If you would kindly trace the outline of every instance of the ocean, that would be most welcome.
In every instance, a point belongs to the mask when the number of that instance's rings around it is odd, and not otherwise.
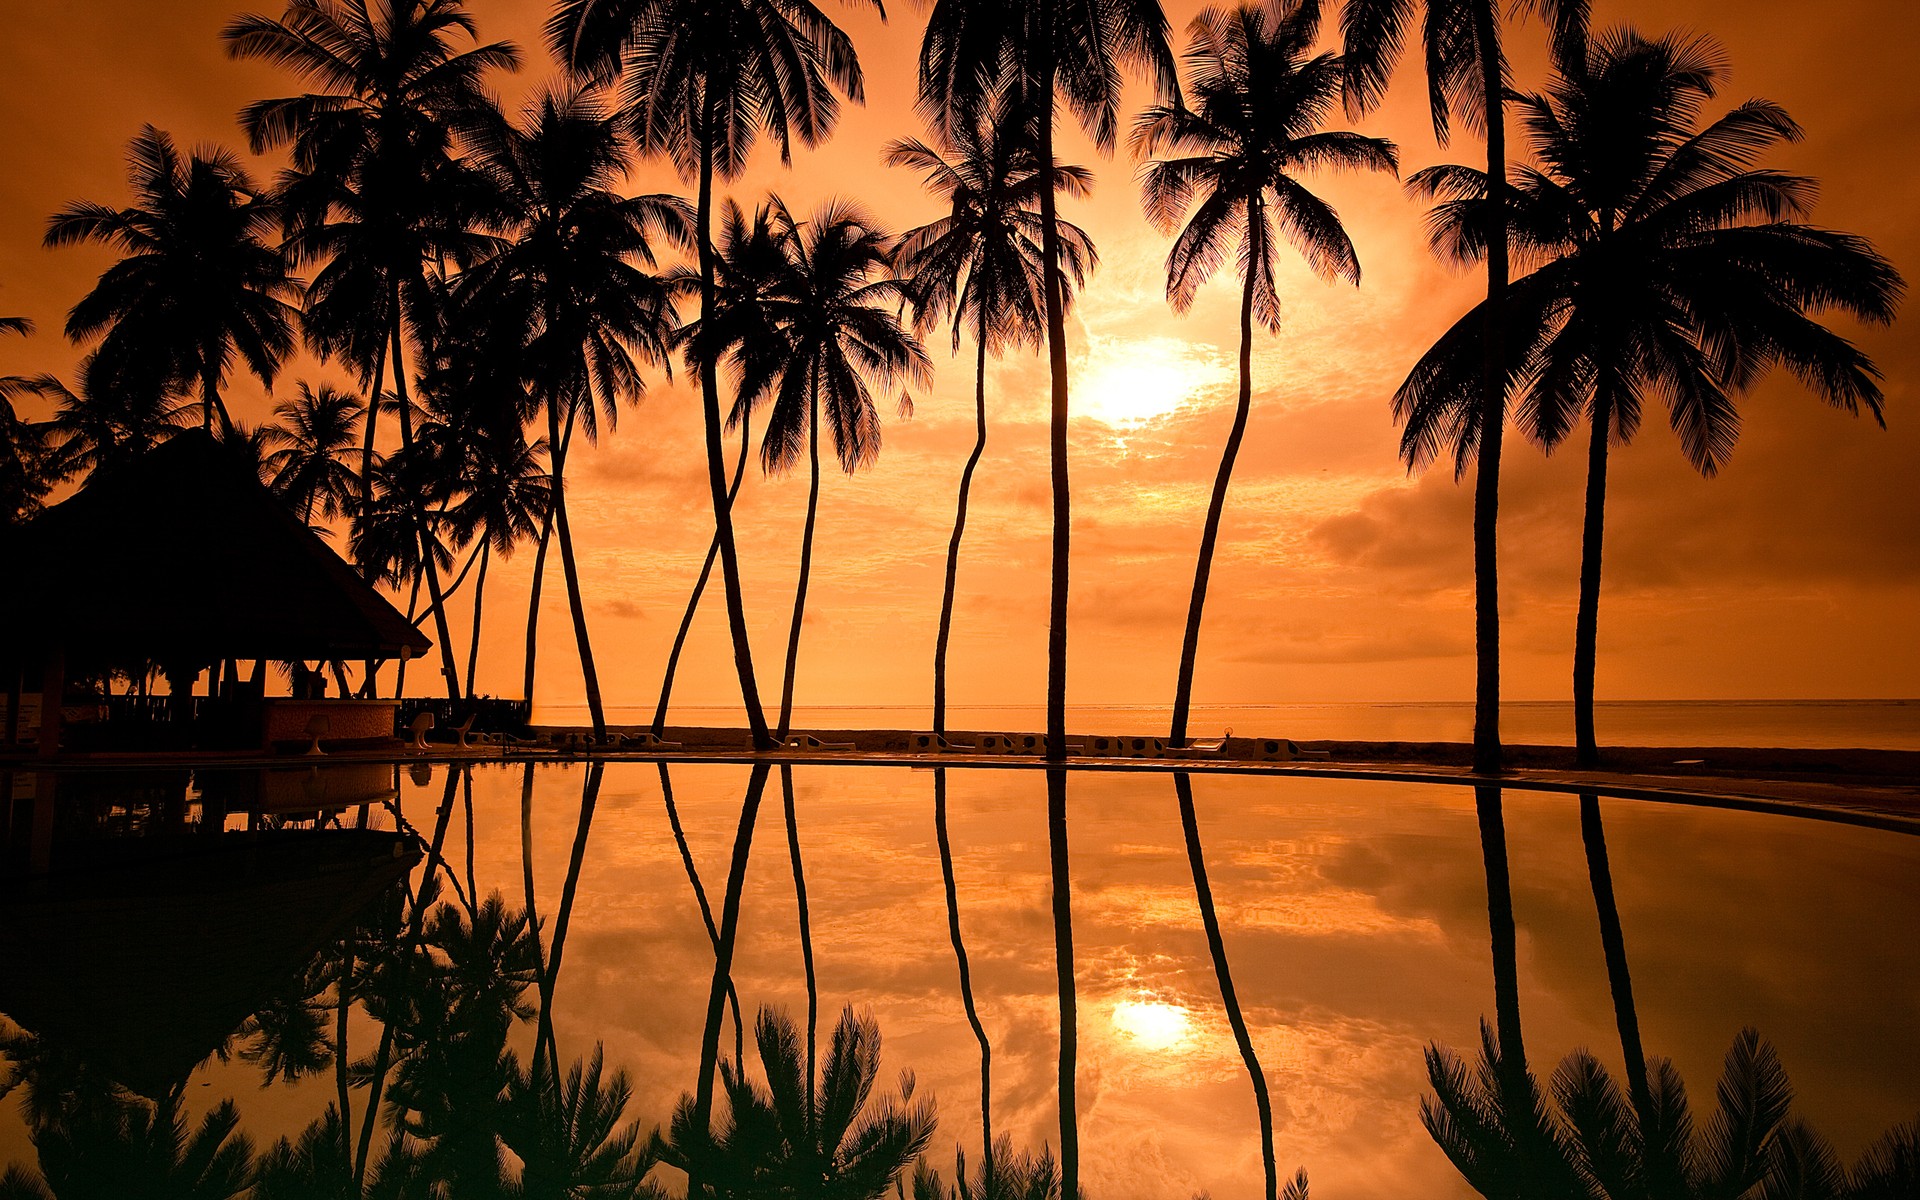
[[[1596,727],[1602,744],[1649,746],[1841,748],[1920,750],[1920,699],[1882,700],[1612,701],[1596,705]],[[1194,737],[1215,737],[1230,729],[1238,736],[1354,741],[1470,741],[1474,706],[1466,702],[1438,703],[1340,703],[1195,706],[1188,727]],[[931,727],[928,706],[796,706],[794,724],[799,728],[920,730]],[[1502,706],[1502,737],[1509,744],[1572,745],[1573,725],[1570,701],[1510,702]],[[1171,715],[1166,705],[1069,705],[1066,724],[1072,733],[1128,735],[1164,733]],[[1023,732],[1044,729],[1045,711],[1038,705],[950,706],[947,726],[953,730]],[[736,726],[745,723],[739,706],[675,706],[668,715],[671,725]],[[533,716],[537,724],[586,724],[586,705],[538,705]],[[652,706],[610,706],[607,715],[611,725],[636,725],[651,722]]]

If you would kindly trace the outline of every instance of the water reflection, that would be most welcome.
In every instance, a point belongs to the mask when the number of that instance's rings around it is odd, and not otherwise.
[[[1826,946],[1849,972],[1875,940],[1847,939],[1866,910],[1902,929],[1919,907],[1908,840],[1787,821],[1502,794],[1403,790],[1385,817],[1375,793],[1176,774],[1170,807],[1164,777],[1073,777],[1074,839],[1066,840],[1067,778],[976,771],[905,773],[783,770],[779,816],[761,810],[772,769],[581,765],[383,775],[380,795],[267,811],[258,781],[150,779],[118,793],[95,778],[60,780],[58,813],[43,813],[40,785],[12,789],[0,1032],[12,1162],[0,1196],[816,1196],[1061,1200],[1073,1144],[1086,1197],[1305,1195],[1307,1166],[1318,1195],[1641,1196],[1911,1196],[1920,1143],[1912,1128],[1872,1141],[1916,1106],[1910,1021],[1920,965],[1883,933],[1874,963],[1891,1040],[1827,1036],[1835,1062],[1785,1052],[1810,1031],[1758,988],[1706,990],[1681,1007],[1664,984],[1693,963],[1789,961],[1810,980],[1825,968],[1793,957]],[[1702,862],[1706,833],[1730,870],[1783,893],[1740,892],[1744,904],[1800,904],[1777,863],[1851,872],[1810,888],[1834,903],[1826,936],[1774,942],[1764,920],[1719,940],[1691,933],[1702,914],[1672,907],[1677,863]],[[1693,1110],[1668,1047],[1701,1080],[1731,1041],[1712,1102]],[[405,846],[378,876],[320,846],[368,845]],[[786,864],[751,861],[762,816],[785,833]],[[55,925],[47,905],[82,897],[92,921]],[[147,955],[108,960],[106,928]],[[1813,1082],[1810,1109],[1788,1088],[1788,1066]],[[1447,1049],[1486,1014],[1470,1055]],[[1739,1026],[1765,1017],[1782,1050]],[[1831,1123],[1841,1092],[1865,1118]],[[34,870],[36,828],[55,827]]]

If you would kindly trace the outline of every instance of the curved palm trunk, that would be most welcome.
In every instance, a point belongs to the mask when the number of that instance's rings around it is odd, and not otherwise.
[[[810,915],[798,832],[791,765],[782,764],[781,775],[785,824],[796,897],[799,931],[808,1001],[806,1058],[808,1107],[807,1118],[808,1145],[811,1150],[818,1147],[814,1119],[817,1106],[816,1052],[817,1040],[818,990],[811,936]]]
[[[216,411],[220,414],[222,434],[232,434],[233,423],[219,394],[218,385],[218,347],[209,346],[203,350],[202,387],[203,415],[203,431],[213,433],[213,418]]]
[[[934,789],[934,817],[937,842],[942,868],[950,938],[954,949],[964,1010],[980,1049],[981,1069],[980,1103],[982,1131],[983,1196],[995,1196],[993,1179],[994,1165],[991,1108],[991,1045],[977,1010],[972,985],[969,959],[962,936],[957,903],[957,890],[947,823],[946,773],[944,768],[935,768]]]
[[[1597,664],[1597,618],[1600,590],[1609,445],[1614,397],[1608,382],[1603,378],[1595,391],[1586,485],[1579,602],[1577,617],[1573,680],[1577,757],[1578,766],[1596,766],[1600,763],[1594,719],[1594,699]]]
[[[818,390],[816,378],[809,416],[809,445],[810,487],[794,604],[785,659],[785,671],[776,739],[784,741],[790,731],[792,703],[805,601],[809,584],[811,557],[816,524],[820,483]]]
[[[383,324],[378,340],[372,374],[373,385],[367,404],[361,462],[360,482],[361,486],[360,513],[363,520],[370,518],[373,506],[373,464],[377,412],[380,393],[383,389],[386,352],[386,332]],[[371,657],[365,660],[365,678],[364,687],[369,698],[375,695],[377,660]],[[362,568],[363,577],[372,582],[375,572],[374,564],[368,564]],[[401,693],[396,686],[395,697],[400,697]]]
[[[476,694],[476,683],[485,583],[490,559],[490,538],[483,536],[480,562],[476,581],[469,655],[466,677],[466,694],[469,701],[473,700]]]
[[[1474,789],[1488,899],[1489,930],[1495,994],[1496,1031],[1503,1067],[1503,1086],[1511,1087],[1526,1074],[1526,1062],[1519,999],[1517,960],[1517,929],[1513,908],[1504,825],[1501,788],[1493,785],[1477,785]]]
[[[655,737],[663,737],[671,692],[684,646],[720,549],[720,539],[717,526],[677,631],[664,673],[659,700],[650,729]],[[749,421],[743,416],[741,423],[741,443],[726,501],[730,512],[735,502],[744,477],[750,446]]]
[[[448,697],[457,700],[460,695],[459,677],[437,564],[434,557],[432,535],[416,502],[413,506],[414,521],[422,553],[422,563],[437,633]],[[403,451],[412,447],[412,421],[403,357],[404,351],[396,283],[395,287],[393,325],[389,337],[392,350],[395,388],[400,414],[400,425]]]
[[[532,810],[534,767],[530,760],[524,765],[520,799],[520,820],[524,905],[529,928],[535,931],[536,981],[540,999],[541,1021],[548,1021],[552,998],[552,984],[546,947],[539,940],[539,919],[537,914],[532,828]],[[539,1034],[536,1032],[536,1050],[533,1061],[536,1066],[540,1061],[538,1054]]]
[[[417,604],[421,585],[421,573],[416,572],[411,585],[406,616],[409,627],[416,623]],[[404,696],[404,682],[409,658],[401,657],[396,672],[396,681],[394,695],[396,699]],[[368,686],[370,694],[374,690],[372,677],[370,672]]]
[[[665,760],[657,761],[665,806],[673,835],[711,943],[717,953],[719,946],[719,936],[708,900],[689,847],[678,813],[673,794],[669,770]],[[744,1024],[736,988],[730,978],[727,982],[727,995],[730,1002],[735,1033],[735,1063],[744,1063]]]
[[[1056,979],[1059,1008],[1059,1036],[1058,1085],[1060,1130],[1062,1197],[1078,1197],[1079,1153],[1077,1118],[1077,1009],[1071,917],[1070,877],[1066,814],[1067,777],[1065,768],[1051,767],[1047,771],[1051,895],[1055,941]]]
[[[966,525],[971,483],[987,444],[987,425],[985,395],[985,375],[987,346],[984,317],[977,335],[976,390],[976,442],[963,470],[959,485],[955,521],[947,554],[942,605],[937,636],[934,669],[933,733],[944,739],[946,729],[947,659],[960,551]],[[984,1161],[991,1170],[991,1144],[989,1140]]]
[[[555,510],[550,498],[547,510],[543,516],[541,533],[538,541],[530,587],[522,695],[528,704],[530,713],[534,695],[539,605],[547,553],[554,526]],[[565,437],[570,441],[571,431],[569,427]],[[564,442],[560,450],[563,455],[566,448]],[[549,455],[553,453],[550,442]]]
[[[738,825],[724,902],[702,1040],[702,1049],[691,1128],[702,1143],[694,1147],[686,1195],[700,1195],[701,1168],[709,1152],[715,1071],[717,1066],[719,1029],[731,980],[731,968],[736,939],[740,907],[756,818],[768,775],[768,765],[763,762],[753,765]]]
[[[336,1101],[340,1117],[339,1122],[342,1162],[350,1162],[352,1158],[352,1115],[349,1070],[348,1037],[348,1019],[352,1002],[351,987],[356,957],[355,924],[349,920],[344,937],[341,971],[337,986],[337,1004],[334,1037]]]
[[[596,761],[589,766],[584,785],[578,822],[556,918],[551,950],[544,975],[545,989],[536,1037],[535,1059],[540,1058],[540,1046],[544,1043],[549,1061],[558,1079],[558,1060],[551,1012],[553,996],[561,966],[565,942],[601,784],[605,764]]]
[[[1497,16],[1493,0],[1475,0],[1474,15],[1486,109],[1489,194],[1501,218],[1491,222],[1487,258],[1487,317],[1480,436],[1474,502],[1474,538],[1476,685],[1474,756],[1476,772],[1497,773],[1503,764],[1500,730],[1500,663],[1497,536],[1498,488],[1505,418],[1505,365],[1503,315],[1510,271],[1505,209],[1506,132]]]
[[[1198,643],[1210,575],[1224,503],[1250,412],[1252,319],[1256,273],[1265,253],[1260,243],[1263,218],[1257,200],[1248,204],[1247,223],[1248,262],[1240,315],[1239,388],[1236,411],[1210,497],[1198,558],[1183,641],[1171,723],[1170,742],[1177,746],[1186,744],[1193,677],[1196,664]],[[1271,1148],[1269,1144],[1269,1199],[1273,1196]]]
[[[1266,1200],[1277,1200],[1278,1184],[1271,1102],[1263,1068],[1259,1061],[1235,989],[1207,873],[1189,774],[1183,771],[1173,774],[1188,859],[1218,984],[1232,1031],[1252,1084],[1261,1130]]]
[[[774,743],[768,734],[753,669],[730,507],[725,485],[721,438],[721,419],[716,365],[709,359],[700,366],[706,454],[711,499],[714,510],[736,667],[754,748],[771,748]],[[715,254],[710,235],[713,195],[712,99],[709,93],[701,129],[701,160],[696,217],[701,279],[701,318],[704,323],[712,317],[716,304]]]
[[[1649,1127],[1653,1112],[1649,1082],[1620,917],[1615,897],[1598,795],[1584,792],[1580,797],[1583,842],[1600,930],[1630,1095],[1643,1128]]]
[[[553,502],[564,576],[567,585],[569,609],[573,624],[594,737],[598,740],[605,738],[606,722],[595,662],[590,642],[571,535],[566,500],[562,484],[565,454],[563,450],[555,455],[553,462]],[[560,428],[558,414],[549,403],[550,445],[560,445]],[[569,407],[568,428],[573,423],[573,410]]]

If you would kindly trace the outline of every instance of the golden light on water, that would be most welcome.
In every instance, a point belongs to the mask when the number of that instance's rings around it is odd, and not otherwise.
[[[1191,1031],[1191,1022],[1188,1010],[1181,1006],[1153,1000],[1125,1000],[1114,1004],[1111,1021],[1115,1029],[1135,1044],[1148,1050],[1167,1050],[1175,1048],[1187,1040]]]

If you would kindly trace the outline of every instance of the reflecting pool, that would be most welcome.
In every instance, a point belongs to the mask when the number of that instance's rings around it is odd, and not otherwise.
[[[0,1148],[10,1166],[0,1196],[142,1194],[297,1196],[667,1195],[945,1197],[964,1168],[970,1197],[1012,1195],[1064,1173],[1089,1200],[1268,1197],[1304,1169],[1314,1196],[1629,1195],[1667,1173],[1694,1187],[1803,1177],[1820,1161],[1870,1183],[1876,1142],[1920,1113],[1920,838],[1815,819],[1500,789],[1258,776],[624,762],[604,764],[347,766],[153,775],[88,772],[12,774],[0,896]]]

